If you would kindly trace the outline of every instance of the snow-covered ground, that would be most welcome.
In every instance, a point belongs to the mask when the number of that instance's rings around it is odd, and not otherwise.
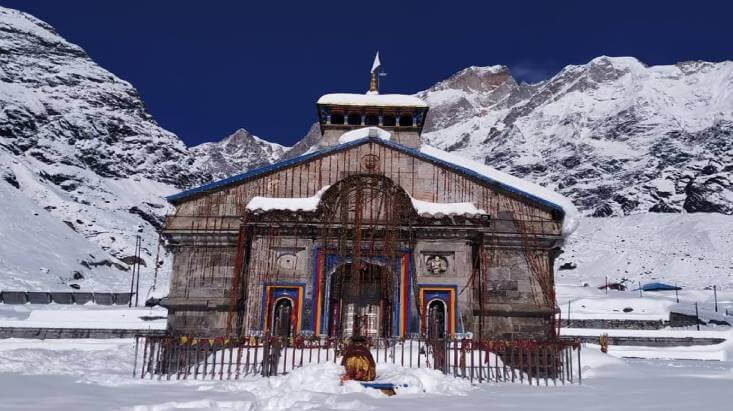
[[[596,319],[623,320],[645,320],[649,321],[668,320],[671,311],[695,316],[695,304],[697,303],[699,317],[706,322],[711,319],[725,320],[733,324],[733,290],[722,290],[717,292],[718,312],[715,311],[715,295],[713,290],[695,289],[683,289],[678,292],[668,291],[641,292],[631,289],[624,291],[610,290],[606,292],[594,286],[586,286],[563,284],[558,284],[556,288],[557,292],[557,301],[564,320],[568,318],[577,320]],[[726,316],[726,307],[730,315]]]
[[[712,213],[674,214],[645,213],[623,217],[601,218],[583,218],[578,228],[563,248],[564,253],[559,256],[556,271],[556,283],[599,286],[604,284],[606,276],[613,282],[626,278],[632,282],[632,288],[636,288],[639,281],[643,283],[659,281],[679,285],[686,289],[700,290],[717,284],[718,289],[733,289],[733,216]],[[577,268],[572,270],[558,270],[559,265],[567,262],[577,264]]]
[[[45,305],[12,305],[0,304],[0,327],[47,328],[83,328],[106,329],[130,329],[141,330],[154,329],[158,330],[166,328],[166,322],[167,310],[159,307],[152,308],[117,306],[105,306],[89,304],[80,306],[51,304]]]
[[[382,364],[378,365],[378,380],[409,384],[392,398],[354,383],[339,384],[340,366],[329,363],[298,369],[285,376],[269,378],[251,377],[238,381],[167,381],[133,379],[131,375],[133,356],[133,340],[6,340],[0,343],[0,385],[3,394],[0,409],[71,410],[100,410],[123,409],[140,411],[182,409],[211,410],[411,410],[471,410],[476,409],[545,410],[598,410],[643,409],[686,410],[692,409],[729,410],[728,394],[733,378],[733,362],[623,360],[602,353],[590,347],[583,347],[583,385],[574,385],[541,387],[515,384],[475,384],[443,375],[436,371],[417,369],[410,370]]]

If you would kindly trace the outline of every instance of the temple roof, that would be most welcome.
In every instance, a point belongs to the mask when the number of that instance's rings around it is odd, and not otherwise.
[[[224,179],[216,181],[172,195],[165,197],[170,203],[177,204],[192,198],[242,182],[256,178],[327,155],[349,149],[364,144],[370,143],[379,144],[464,175],[490,187],[522,197],[534,203],[555,211],[563,216],[563,235],[568,235],[574,231],[579,221],[577,208],[566,197],[551,190],[533,183],[494,169],[488,166],[427,145],[422,145],[419,150],[413,149],[394,142],[376,137],[365,137],[360,139],[329,147],[293,158],[255,169]]]
[[[317,100],[317,104],[328,105],[353,106],[382,107],[404,107],[427,108],[427,103],[420,99],[409,95],[395,94],[370,94],[334,93],[324,95]]]

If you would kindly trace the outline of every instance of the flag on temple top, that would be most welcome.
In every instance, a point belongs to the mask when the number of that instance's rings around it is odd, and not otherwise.
[[[381,63],[379,57],[379,52],[377,51],[373,64],[371,71],[373,73],[377,71],[381,66]]]

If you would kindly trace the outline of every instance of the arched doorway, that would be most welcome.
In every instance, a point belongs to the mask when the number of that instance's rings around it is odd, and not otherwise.
[[[291,333],[293,321],[292,320],[293,306],[292,302],[289,298],[283,297],[275,301],[272,313],[272,324],[270,324],[273,337],[274,336],[289,337]]]
[[[427,317],[427,334],[429,339],[443,339],[446,335],[446,307],[444,302],[438,299],[436,299],[429,302],[426,315]]]
[[[392,303],[393,288],[391,271],[383,266],[362,262],[357,267],[352,263],[345,264],[339,267],[331,277],[328,326],[328,332],[329,336],[346,337],[357,335],[368,337],[392,336]]]

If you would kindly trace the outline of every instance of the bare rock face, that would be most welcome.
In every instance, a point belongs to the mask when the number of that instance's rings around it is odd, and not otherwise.
[[[310,150],[317,147],[322,138],[318,122],[312,124],[305,136],[292,147],[284,154],[283,159],[293,158],[304,154]]]
[[[536,84],[518,84],[504,67],[468,68],[416,95],[432,106],[423,139],[429,144],[470,157],[497,168],[550,187],[570,197],[585,214],[599,217],[652,211],[661,213],[710,212],[733,214],[733,139],[733,97],[727,90],[733,89],[733,62],[686,62],[671,66],[646,66],[634,58],[599,57],[584,65],[566,67],[550,79]]]

